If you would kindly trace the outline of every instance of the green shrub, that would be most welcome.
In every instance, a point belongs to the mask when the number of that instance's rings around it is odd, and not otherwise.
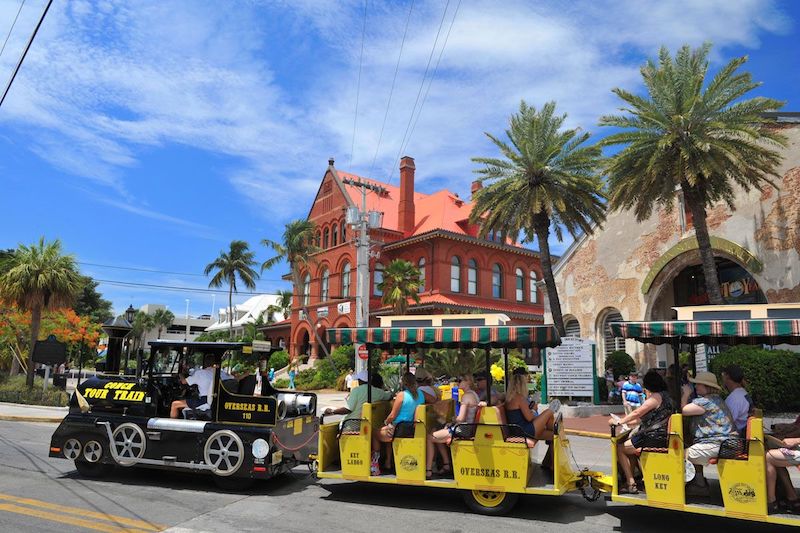
[[[613,370],[615,379],[620,376],[627,376],[632,372],[636,371],[636,364],[632,357],[625,352],[620,350],[611,353],[606,360],[606,366],[611,366]]]
[[[289,385],[289,379],[287,378],[278,378],[273,382],[273,386],[278,389],[288,389]]]
[[[68,404],[69,396],[65,391],[50,386],[45,393],[42,391],[43,385],[43,379],[36,377],[33,388],[29,390],[26,385],[26,376],[22,375],[18,375],[4,380],[0,385],[0,401],[32,405],[65,406]]]
[[[397,391],[400,387],[400,372],[404,365],[392,364],[381,364],[378,370],[379,373],[383,379],[385,389],[391,391]]]
[[[800,410],[800,353],[781,350],[768,350],[753,346],[736,346],[722,352],[712,359],[710,368],[718,377],[721,383],[722,369],[731,364],[739,365],[744,373],[746,387],[756,407],[773,412],[788,412]]]
[[[331,359],[333,360],[336,370],[340,374],[346,374],[348,370],[355,368],[355,353],[353,345],[346,345],[344,346],[340,346],[334,349],[331,354]]]
[[[274,368],[276,371],[285,367],[288,366],[290,358],[288,353],[282,350],[274,353],[269,357],[268,363],[269,367]]]

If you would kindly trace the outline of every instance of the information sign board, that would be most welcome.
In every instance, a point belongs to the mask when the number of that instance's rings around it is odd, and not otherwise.
[[[545,373],[547,396],[595,397],[596,377],[594,358],[595,344],[588,340],[573,338],[563,338],[560,346],[546,349],[545,364]]]

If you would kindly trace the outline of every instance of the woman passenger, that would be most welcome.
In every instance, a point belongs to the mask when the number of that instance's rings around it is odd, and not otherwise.
[[[536,440],[552,440],[554,435],[554,412],[548,409],[537,415],[534,410],[536,406],[535,402],[532,409],[528,399],[527,376],[519,374],[512,374],[506,398],[505,407],[506,420],[509,425],[519,425],[527,435]]]
[[[782,442],[785,446],[777,449],[767,451],[766,456],[766,473],[768,504],[768,514],[774,514],[781,510],[776,498],[776,487],[778,475],[777,468],[785,468],[793,466],[800,466],[800,438],[784,438]],[[794,514],[800,514],[800,502],[793,486],[787,492],[784,504],[787,512]],[[789,484],[791,487],[791,480]]]
[[[395,435],[395,426],[404,422],[411,422],[412,431],[417,406],[425,403],[425,396],[418,388],[415,375],[408,372],[401,377],[401,384],[404,389],[395,396],[391,412],[386,418],[383,427],[377,432],[373,432],[372,449],[371,475],[376,476],[381,475],[379,464],[380,453],[382,444],[391,442]],[[384,468],[388,470],[391,468],[392,459],[391,446],[386,456]]]
[[[626,486],[620,488],[620,493],[637,494],[638,490],[633,473],[633,469],[638,449],[644,446],[646,439],[666,437],[666,430],[669,418],[674,410],[672,399],[668,393],[666,381],[659,373],[652,369],[645,374],[643,381],[643,386],[647,394],[647,398],[641,406],[622,418],[609,420],[610,425],[620,425],[625,424],[638,425],[639,429],[626,442],[617,444],[617,458],[625,476]],[[666,447],[666,441],[659,447]]]
[[[473,390],[474,384],[472,375],[468,374],[459,375],[458,384],[459,388],[464,391],[461,401],[458,415],[452,423],[448,423],[443,429],[438,430],[427,436],[426,475],[426,479],[430,479],[432,475],[432,467],[435,451],[438,450],[442,461],[442,468],[436,473],[443,476],[453,473],[447,446],[451,442],[455,427],[459,424],[474,424],[477,412],[479,400],[477,393]]]

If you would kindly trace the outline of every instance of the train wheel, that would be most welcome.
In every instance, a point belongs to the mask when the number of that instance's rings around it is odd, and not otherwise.
[[[71,438],[66,441],[63,446],[63,453],[67,459],[74,460],[80,456],[82,447],[79,439]]]
[[[206,442],[204,449],[204,458],[206,463],[215,467],[214,475],[218,476],[227,477],[237,472],[243,463],[244,457],[244,447],[240,437],[230,430],[221,430],[212,434]]]
[[[487,515],[503,515],[512,509],[518,500],[518,494],[512,493],[478,490],[472,490],[463,492],[464,500],[469,508],[476,513]]]
[[[112,470],[112,466],[101,462],[104,452],[103,444],[96,440],[90,440],[83,444],[83,451],[80,458],[75,459],[74,463],[77,470],[82,476],[92,478],[99,478],[105,476]]]
[[[145,434],[138,425],[131,423],[123,423],[114,430],[113,435],[113,445],[119,458],[118,463],[122,466],[130,466],[136,463],[135,459],[139,459],[144,455],[146,444]]]

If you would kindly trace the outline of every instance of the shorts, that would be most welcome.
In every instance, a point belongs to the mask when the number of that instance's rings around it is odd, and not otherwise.
[[[800,466],[800,450],[784,448],[780,448],[779,450],[782,454],[784,458],[789,464],[791,466]]]
[[[393,436],[393,438],[413,438],[415,434],[415,422],[400,422],[395,425]]]
[[[187,398],[186,401],[187,406],[193,409],[196,409],[201,406],[207,403],[207,396],[201,396],[198,398]]]
[[[705,466],[709,464],[709,460],[718,457],[721,443],[717,442],[703,442],[699,443],[695,443],[686,449],[686,458],[692,463],[696,465]]]

